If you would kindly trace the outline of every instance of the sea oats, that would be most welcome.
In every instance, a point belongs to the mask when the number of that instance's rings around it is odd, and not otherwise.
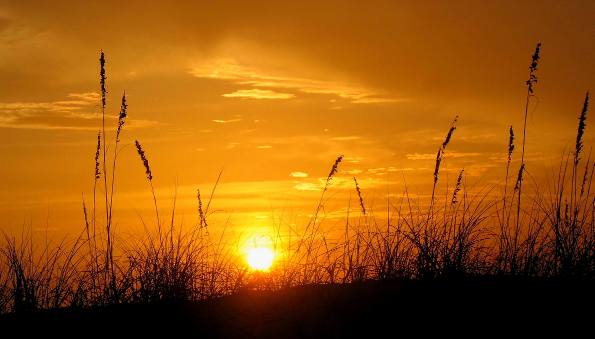
[[[525,164],[521,164],[520,168],[519,169],[514,190],[517,191],[521,188],[522,183],[523,179],[523,173],[525,168]]]
[[[100,159],[101,139],[101,132],[98,132],[97,137],[97,143],[95,155],[95,172],[94,176],[96,180],[100,179],[101,172],[100,171]]]
[[[135,145],[138,153],[145,168],[146,172],[146,176],[149,181],[152,181],[153,178],[148,159],[147,158],[145,152],[142,147],[138,140],[135,140]]]
[[[356,191],[358,195],[360,205],[361,209],[363,215],[366,215],[366,211],[360,187],[356,178],[357,177],[353,177],[353,178],[355,185]]]
[[[509,129],[509,133],[508,152],[508,163],[510,163],[512,159],[512,155],[515,147],[514,144],[514,135],[513,126],[511,125]]]
[[[343,155],[340,155],[336,160],[332,167],[330,172],[328,176],[327,177],[327,182],[329,182],[331,181],[333,176],[337,173],[339,164],[340,164],[343,158]]]
[[[580,154],[583,148],[583,139],[584,133],[586,126],[586,120],[589,102],[589,92],[587,92],[584,100],[583,107],[580,114],[578,127],[576,139],[575,151],[575,155],[574,160],[576,166],[580,159]]]
[[[461,189],[462,181],[464,170],[465,169],[462,169],[459,174],[457,179],[456,184],[454,189],[452,198],[451,202],[452,204],[456,204],[458,201],[457,196]]]
[[[127,110],[128,104],[127,106],[126,95],[124,91],[121,102],[121,107],[120,112],[118,118],[118,123],[116,133],[116,142],[120,142],[120,134],[125,123],[125,120],[127,116]]]
[[[536,73],[540,56],[541,43],[538,43],[536,47],[535,51],[532,57],[531,63],[529,68],[530,72],[529,74],[529,78],[526,82],[526,84],[528,88],[528,92],[532,95],[534,91],[534,86],[538,79],[537,78]]]
[[[105,56],[103,51],[101,51],[100,57],[99,62],[100,60],[100,83],[101,95],[102,107],[105,108],[106,104],[106,76],[105,65],[106,61]]]
[[[439,173],[440,167],[446,148],[450,142],[452,138],[453,134],[456,129],[456,125],[458,121],[458,114],[453,121],[442,144],[437,153],[436,158],[434,173],[434,186],[437,182],[439,177]]]
[[[198,210],[200,221],[200,228],[208,226],[206,221],[206,217],[203,209],[203,205],[201,196],[200,189],[197,189]]]

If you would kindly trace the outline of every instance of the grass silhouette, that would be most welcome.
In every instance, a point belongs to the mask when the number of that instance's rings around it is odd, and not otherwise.
[[[334,176],[341,175],[342,154],[335,160],[325,181],[320,198],[309,221],[302,231],[288,238],[275,237],[272,245],[288,254],[268,273],[254,273],[233,258],[230,247],[224,244],[225,231],[216,239],[209,233],[209,209],[221,172],[206,205],[197,189],[197,223],[189,231],[175,226],[175,197],[169,224],[159,216],[158,200],[153,185],[153,173],[145,150],[137,140],[135,144],[149,183],[154,204],[156,233],[149,224],[144,224],[146,232],[130,243],[116,242],[113,227],[113,202],[120,137],[128,114],[128,105],[124,93],[113,142],[113,157],[109,160],[105,122],[107,91],[104,52],[100,57],[100,78],[102,126],[97,138],[95,157],[92,212],[88,212],[83,198],[84,229],[77,238],[54,245],[34,243],[32,235],[23,233],[19,238],[6,234],[0,248],[0,313],[18,313],[70,307],[85,308],[123,304],[149,304],[162,302],[209,300],[217,297],[236,294],[244,289],[273,291],[297,286],[367,282],[407,281],[411,282],[446,281],[455,283],[483,279],[498,281],[509,279],[544,279],[571,282],[581,280],[592,281],[595,277],[595,204],[592,190],[595,167],[589,155],[583,155],[589,99],[587,92],[580,114],[574,153],[563,154],[552,185],[538,187],[530,194],[524,192],[526,119],[529,102],[534,93],[541,44],[538,44],[531,61],[526,100],[519,170],[512,189],[509,174],[515,148],[513,126],[509,128],[508,147],[503,153],[507,158],[502,193],[490,194],[501,188],[489,187],[473,190],[467,188],[464,169],[460,170],[453,191],[440,194],[438,185],[441,165],[448,156],[447,147],[454,135],[459,117],[455,118],[437,152],[429,201],[409,196],[408,187],[395,204],[389,200],[385,218],[376,217],[372,209],[365,206],[365,188],[353,177],[358,208],[354,212],[348,207],[340,240],[331,242],[321,227],[321,217]],[[97,217],[98,203],[103,199],[106,216],[102,232]],[[104,198],[97,200],[97,184],[103,178]]]

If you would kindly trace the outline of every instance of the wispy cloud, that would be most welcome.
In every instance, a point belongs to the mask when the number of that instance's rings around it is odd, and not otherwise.
[[[276,92],[271,90],[251,89],[246,89],[242,90],[238,90],[234,92],[221,95],[230,98],[241,98],[262,99],[289,99],[295,97],[295,95],[290,93],[286,93]]]
[[[72,93],[68,94],[68,97],[82,100],[86,102],[97,102],[100,98],[100,97],[99,93],[95,92],[87,92],[85,93]]]
[[[271,149],[274,147],[270,145],[260,145],[256,147],[258,148],[256,149]]]
[[[425,170],[425,168],[417,168],[407,167],[399,168],[392,166],[388,167],[370,168],[366,171],[370,174],[375,175],[385,175],[389,173],[401,172],[405,172],[416,171]]]
[[[337,141],[351,141],[363,139],[359,136],[337,136],[339,137],[334,137],[330,138],[330,140]]]
[[[320,186],[312,183],[299,183],[294,186],[294,187],[296,190],[303,191],[318,191],[320,190]]]
[[[408,101],[406,98],[398,98],[386,97],[381,95],[375,91],[364,87],[359,87],[326,80],[316,79],[310,79],[292,76],[274,74],[274,72],[267,72],[241,64],[234,59],[228,58],[212,59],[195,65],[188,71],[196,77],[203,78],[225,80],[231,81],[236,84],[249,86],[255,89],[262,88],[290,89],[310,94],[320,94],[333,95],[350,101],[353,103],[390,103]],[[232,93],[226,94],[223,96],[240,97],[246,97],[242,93],[252,93],[253,90],[242,90]],[[278,93],[287,96],[293,94],[285,93]],[[280,97],[274,97],[276,100]]]
[[[226,146],[225,148],[229,150],[233,149],[240,145],[240,143],[238,142],[229,142]]]
[[[362,157],[346,156],[345,156],[343,160],[345,162],[349,163],[356,164],[360,163],[363,159]]]
[[[223,124],[237,122],[242,121],[242,119],[230,119],[226,120],[220,119],[213,119],[212,122],[219,123],[219,124]]]
[[[434,153],[409,153],[411,154],[406,154],[407,159],[410,160],[435,160],[436,158],[436,154]],[[446,153],[446,157],[457,158],[474,157],[483,155],[481,153],[467,152],[468,153],[462,152],[451,151]]]
[[[347,174],[352,175],[354,175],[361,174],[363,171],[359,169],[352,169],[350,170],[343,171]]]
[[[0,128],[27,129],[50,130],[96,130],[101,119],[100,114],[92,112],[99,99],[99,95],[94,92],[89,92],[85,93],[70,93],[65,100],[61,100],[45,102],[0,102]],[[129,119],[127,125],[131,128],[138,128],[152,126],[158,124],[154,121],[135,119]],[[106,118],[110,120],[116,120],[117,116],[107,115]]]
[[[290,173],[291,176],[295,178],[304,178],[308,177],[308,173],[299,171],[294,171]]]
[[[385,103],[395,103],[408,102],[409,100],[410,99],[402,98],[392,98],[372,97],[362,97],[351,101],[352,103],[359,104],[364,104]],[[335,108],[340,110],[340,107]]]

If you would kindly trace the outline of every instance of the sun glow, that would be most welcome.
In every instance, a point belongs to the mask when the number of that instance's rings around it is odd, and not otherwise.
[[[275,255],[273,250],[271,248],[263,247],[259,247],[255,248],[251,248],[247,250],[246,259],[248,264],[252,269],[260,271],[268,271],[271,267],[273,263]]]
[[[243,248],[243,253],[247,264],[252,270],[259,271],[268,271],[272,266],[275,260],[276,256],[273,243],[270,237],[265,235],[255,235],[245,241]]]

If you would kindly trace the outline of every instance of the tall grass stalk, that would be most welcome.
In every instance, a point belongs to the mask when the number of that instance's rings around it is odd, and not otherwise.
[[[525,104],[523,126],[521,157],[521,163],[518,176],[517,185],[518,189],[517,204],[517,209],[516,228],[519,229],[521,209],[522,184],[523,182],[523,172],[525,169],[525,148],[526,140],[527,120],[530,102],[530,100],[534,95],[534,87],[538,80],[536,73],[540,59],[541,47],[541,43],[537,43],[534,53],[532,56],[529,68],[529,77],[527,81],[526,80],[527,90]]]

